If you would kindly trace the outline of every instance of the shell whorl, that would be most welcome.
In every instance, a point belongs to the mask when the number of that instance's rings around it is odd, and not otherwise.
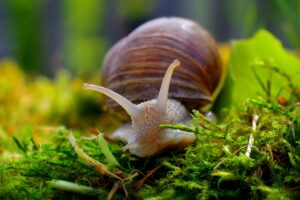
[[[160,87],[161,81],[168,66],[174,59],[180,59],[182,67],[178,68],[174,73],[169,91],[169,98],[176,99],[180,101],[189,108],[202,107],[212,101],[212,95],[215,89],[219,84],[222,72],[221,62],[216,43],[206,30],[196,23],[190,20],[172,17],[173,18],[161,18],[150,21],[144,24],[139,27],[126,37],[121,40],[113,46],[104,59],[102,77],[102,85],[122,95],[127,98],[132,102],[137,103],[156,98]],[[108,105],[114,107],[118,105],[115,102],[108,99]]]

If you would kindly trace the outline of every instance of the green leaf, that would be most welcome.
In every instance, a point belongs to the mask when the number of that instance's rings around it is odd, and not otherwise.
[[[99,133],[98,137],[98,141],[100,148],[107,160],[108,160],[109,164],[116,166],[120,166],[118,162],[110,150],[107,143],[104,138],[102,133]]]
[[[279,95],[283,96],[287,98],[290,96],[291,83],[299,85],[300,83],[300,59],[293,55],[284,48],[279,40],[275,38],[272,34],[265,30],[260,30],[250,39],[234,41],[232,44],[232,50],[229,62],[229,73],[220,97],[221,100],[218,107],[226,107],[239,105],[248,98],[253,98],[264,97],[271,101],[275,99]]]

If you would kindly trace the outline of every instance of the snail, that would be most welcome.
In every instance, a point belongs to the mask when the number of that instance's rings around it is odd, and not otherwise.
[[[184,148],[192,144],[196,139],[196,134],[179,130],[161,129],[159,124],[174,124],[181,123],[186,124],[189,119],[189,110],[196,108],[206,109],[211,105],[220,89],[223,71],[216,43],[207,31],[194,21],[176,17],[153,19],[143,24],[113,46],[106,55],[103,63],[102,76],[103,86],[84,84],[83,88],[99,92],[109,97],[107,106],[114,107],[121,106],[131,118],[132,123],[128,123],[118,129],[111,135],[111,139],[120,140],[127,144],[121,149],[140,157],[148,157],[157,155],[169,149]]]

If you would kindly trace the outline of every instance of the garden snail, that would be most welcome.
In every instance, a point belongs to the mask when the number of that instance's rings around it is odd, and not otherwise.
[[[213,102],[220,84],[223,71],[216,43],[206,30],[193,21],[181,18],[172,17],[170,18],[160,18],[147,22],[139,27],[126,37],[122,39],[113,46],[107,54],[104,60],[102,75],[103,87],[90,84],[84,84],[83,88],[101,92],[115,101],[108,100],[108,105],[112,107],[120,106],[130,115],[132,122],[125,125],[114,132],[111,137],[127,143],[122,149],[125,150],[129,149],[130,153],[140,157],[147,157],[159,154],[167,149],[174,148],[184,148],[191,144],[196,140],[196,136],[192,133],[177,130],[161,129],[159,124],[170,124],[185,123],[189,118],[188,110],[195,108],[202,108]]]

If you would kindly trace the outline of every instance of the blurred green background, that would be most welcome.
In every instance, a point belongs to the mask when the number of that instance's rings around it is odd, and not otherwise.
[[[59,69],[63,68],[75,74],[86,75],[100,71],[102,60],[106,52],[112,44],[128,33],[137,26],[147,20],[162,16],[179,16],[189,18],[197,21],[209,30],[216,38],[218,42],[227,42],[233,39],[249,37],[260,28],[266,28],[282,41],[285,46],[291,49],[296,49],[300,47],[300,0],[242,0],[192,0],[188,1],[180,0],[122,0],[45,0],[0,0],[0,59],[9,57],[15,59],[29,74],[45,74],[50,77],[54,76]]]

